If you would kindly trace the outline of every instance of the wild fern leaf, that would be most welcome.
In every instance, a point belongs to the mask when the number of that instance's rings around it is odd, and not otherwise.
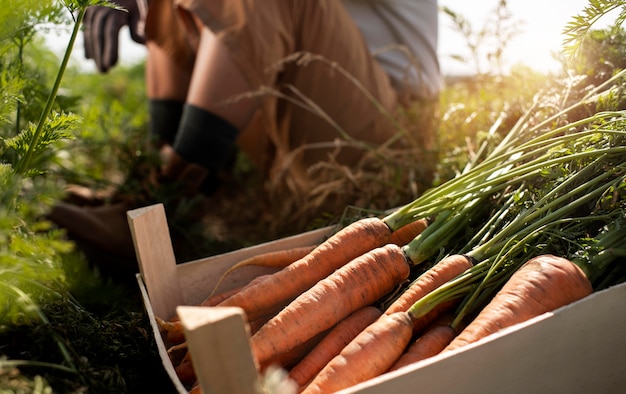
[[[47,147],[61,140],[68,139],[73,139],[74,135],[70,131],[81,121],[79,116],[72,114],[60,114],[55,112],[45,123],[42,130],[41,137],[34,142],[36,145],[32,147],[32,152],[35,157],[43,153]],[[5,140],[5,144],[12,149],[21,157],[26,154],[34,140],[34,135],[36,131],[36,125],[32,124],[16,136]]]

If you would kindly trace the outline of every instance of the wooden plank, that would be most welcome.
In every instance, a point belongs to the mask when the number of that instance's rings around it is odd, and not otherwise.
[[[183,297],[176,268],[176,263],[164,208],[162,204],[157,204],[126,212],[128,219],[139,264],[140,272],[149,295],[152,308],[155,314],[164,319],[172,318],[176,306],[183,304]]]
[[[244,394],[258,394],[263,393],[249,344],[249,332],[245,323],[245,313],[241,308],[231,307],[198,307],[182,306],[177,308],[177,313],[181,320],[189,346],[196,376],[204,393],[223,394],[239,393]]]

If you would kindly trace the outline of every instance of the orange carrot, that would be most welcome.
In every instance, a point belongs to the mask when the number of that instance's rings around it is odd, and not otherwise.
[[[400,311],[405,311],[424,296],[471,267],[472,263],[470,259],[463,255],[452,255],[443,259],[436,264],[421,275],[386,309],[385,314],[389,314]]]
[[[418,318],[414,314],[414,332],[418,334],[428,327],[428,326],[439,318],[452,310],[460,303],[461,297],[449,300],[440,302],[436,305],[428,312],[424,314],[420,314]],[[408,310],[408,312],[413,314],[412,310]]]
[[[165,332],[165,338],[168,343],[173,345],[183,343],[185,339],[182,323],[178,320],[165,321],[157,316],[154,317],[158,325],[161,332]]]
[[[165,333],[165,340],[171,345],[175,345],[183,343],[186,339],[184,333],[184,329],[182,323],[176,315],[168,321],[164,320],[155,315],[155,319],[159,327],[160,331]],[[239,287],[218,294],[211,297],[204,301],[201,305],[206,307],[215,306],[220,302],[236,293],[240,291],[244,287]],[[262,325],[275,315],[275,313],[258,317],[253,321],[248,322],[248,324],[252,333],[256,332]],[[256,280],[262,277],[256,277],[253,282]]]
[[[443,351],[453,350],[477,341],[504,328],[519,323],[587,296],[592,292],[592,286],[582,270],[577,265],[566,259],[551,255],[542,255],[529,260],[512,275],[502,288],[482,310]]]
[[[250,331],[250,335],[252,335],[257,332],[260,328],[272,318],[277,314],[273,313],[268,315],[258,317],[254,320],[248,322],[248,326]]]
[[[180,360],[176,361],[175,360],[180,357],[176,355],[182,352],[184,353],[185,355],[188,349],[188,345],[186,341],[169,347],[168,346],[167,353],[173,363],[180,362]]]
[[[287,370],[294,366],[314,348],[327,334],[327,332],[322,332],[303,343],[302,343],[286,352],[279,354],[275,357],[264,362],[259,365],[258,368],[261,373],[265,372],[270,367],[278,367]]]
[[[420,234],[428,225],[428,219],[425,218],[417,220],[407,224],[392,232],[389,238],[389,243],[395,244],[399,246],[403,246],[407,244]]]
[[[231,297],[242,291],[248,287],[253,287],[267,279],[272,275],[270,274],[265,274],[256,277],[246,284],[242,286],[232,289],[210,296],[201,303],[201,306],[218,306]]]
[[[412,342],[408,348],[388,371],[394,371],[408,365],[410,365],[438,354],[453,340],[456,334],[453,328],[449,325],[453,319],[452,315],[444,315],[431,324],[416,340]]]
[[[184,360],[190,357],[188,347],[186,342],[182,342],[182,343],[168,347],[167,350],[167,355],[172,365],[176,367],[180,365]]]
[[[401,355],[413,336],[413,316],[407,312],[397,312],[389,315],[383,314],[380,318],[370,325],[356,337],[335,357],[326,365],[302,392],[302,394],[325,393],[334,392],[354,385],[385,373]]]
[[[203,301],[200,305],[203,306],[216,306],[220,303],[238,292],[242,290],[244,286],[233,288],[210,296]]]
[[[220,306],[237,306],[243,309],[251,320],[281,308],[337,269],[365,253],[387,243],[391,230],[383,221],[377,218],[366,218],[353,223],[339,231],[308,254],[254,286],[249,286],[221,303]]]
[[[293,380],[301,387],[307,383],[358,334],[377,319],[381,315],[381,311],[377,308],[373,306],[366,306],[354,312],[339,323],[297,364],[289,371],[289,377]]]
[[[195,372],[191,358],[191,352],[188,351],[185,356],[180,363],[175,368],[175,372],[177,376],[183,385],[189,386],[195,382],[196,378]]]
[[[230,267],[219,279],[209,297],[213,296],[225,278],[233,272],[238,269],[249,266],[257,266],[282,269],[283,268],[297,260],[304,257],[313,250],[316,246],[306,246],[268,252],[252,256],[237,263]]]
[[[157,316],[154,317],[161,331],[166,333],[166,340],[171,344],[181,344],[185,339],[183,328],[182,324],[177,316],[172,317],[169,321],[165,321]],[[241,290],[242,287],[238,287],[215,295],[207,299],[201,303],[201,306],[214,306]]]
[[[306,341],[319,333],[331,328],[345,317],[362,307],[373,303],[392,290],[408,277],[411,270],[403,250],[396,245],[389,244],[383,247],[378,248],[355,259],[334,272],[298,297],[269,321],[256,333],[251,338],[251,348],[259,364]]]
[[[382,374],[386,372],[400,357],[411,341],[411,335],[400,334],[400,338],[392,338],[392,343],[385,345],[379,345],[369,344],[369,341],[385,341],[390,340],[385,335],[393,336],[393,333],[383,334],[379,331],[389,329],[386,319],[390,316],[396,316],[408,315],[411,322],[412,335],[420,332],[431,323],[450,310],[461,301],[459,297],[440,303],[427,313],[417,317],[413,315],[408,304],[414,298],[422,298],[413,288],[414,295],[406,296],[401,302],[393,303],[395,311],[387,309],[380,318],[363,332],[370,330],[379,336],[372,338],[362,338],[362,333],[343,349],[350,354],[349,360],[340,357],[332,360],[327,364],[332,366],[326,367],[318,374],[323,376],[314,378],[313,382],[319,381],[312,386],[311,391],[320,390],[318,386],[322,386],[321,393],[332,389],[326,386],[332,384],[340,384],[344,388]],[[441,281],[441,276],[448,276],[455,277],[459,273],[453,274],[448,273],[455,270],[461,272],[471,266],[470,260],[462,256],[452,256],[439,262],[435,267],[442,263],[436,270],[435,282]],[[373,357],[387,361],[369,366],[365,369],[359,364]],[[424,280],[426,288],[430,287],[435,288],[439,286],[432,286],[431,278],[427,275]],[[335,380],[344,382],[328,383]],[[364,361],[354,361],[360,358]],[[353,362],[358,362],[355,368]],[[413,286],[417,286],[417,280]],[[386,351],[390,353],[382,353]]]
[[[428,313],[417,317],[410,310],[404,311],[399,311],[389,314],[383,313],[381,317],[369,326],[342,350],[349,353],[349,362],[347,357],[341,358],[341,352],[337,360],[331,360],[318,375],[324,375],[313,380],[318,380],[317,385],[324,385],[323,393],[326,389],[327,380],[343,380],[348,383],[336,383],[342,385],[346,384],[350,386],[384,373],[400,358],[410,343],[412,336],[401,331],[398,338],[393,337],[394,333],[389,333],[385,331],[394,327],[387,327],[389,317],[393,316],[397,318],[406,314],[411,322],[411,330],[414,335],[445,314],[461,300],[454,299],[439,304]],[[373,357],[386,361],[370,365],[362,371],[354,370],[352,363],[356,362],[357,369],[361,368],[360,364]],[[385,345],[369,344],[369,341],[389,341],[391,336],[392,343]],[[366,331],[370,331],[370,337],[362,337]],[[363,361],[352,361],[361,358]]]

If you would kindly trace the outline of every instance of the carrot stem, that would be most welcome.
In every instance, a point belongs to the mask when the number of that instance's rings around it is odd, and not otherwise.
[[[530,240],[538,237],[549,229],[573,219],[566,217],[582,206],[592,202],[623,181],[619,178],[615,179],[615,174],[621,172],[623,164],[616,166],[597,175],[594,166],[608,162],[609,155],[603,153],[593,163],[573,173],[558,186],[547,193],[534,204],[523,211],[489,239],[472,249],[468,254],[483,262],[476,265],[465,274],[434,291],[411,307],[410,312],[416,315],[425,313],[440,303],[464,294],[469,294],[452,324],[453,328],[460,325],[466,314],[476,306],[475,304],[485,289],[497,289],[496,283],[503,280],[514,272],[520,264],[513,263],[512,255],[519,250],[523,250]]]

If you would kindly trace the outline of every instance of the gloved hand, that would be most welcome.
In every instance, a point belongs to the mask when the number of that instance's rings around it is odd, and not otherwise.
[[[98,69],[102,73],[106,72],[118,62],[119,31],[123,26],[129,25],[131,38],[138,43],[145,43],[144,31],[145,19],[147,12],[147,0],[111,0],[116,4],[123,8],[124,10],[101,6],[92,6],[87,8],[84,19],[84,29],[83,34],[85,55],[86,59],[94,59]]]

